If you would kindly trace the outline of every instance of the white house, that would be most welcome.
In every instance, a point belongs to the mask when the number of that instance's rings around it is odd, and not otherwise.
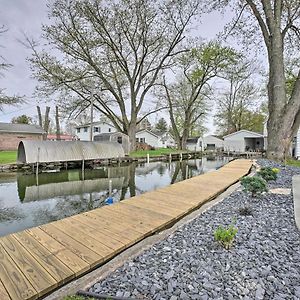
[[[202,151],[202,138],[200,137],[190,137],[192,138],[188,138],[187,141],[186,146],[187,150],[192,151]]]
[[[89,124],[86,124],[75,127],[77,137],[82,141],[90,141],[90,133],[91,127],[92,127],[93,132],[92,133],[93,139],[95,135],[99,135],[101,133],[112,133],[117,131],[114,126],[106,122],[102,121],[99,122],[94,122],[91,126],[90,122]]]
[[[146,129],[145,129],[138,131],[136,134],[136,142],[143,143],[145,143],[155,148],[159,148],[162,147],[159,137],[159,136],[152,132]]]
[[[223,150],[224,148],[224,141],[221,139],[213,135],[207,135],[209,136],[204,136],[202,139],[202,144],[203,150]]]
[[[295,147],[295,156],[299,161],[300,159],[300,127],[297,133]]]
[[[241,130],[225,136],[224,137],[224,151],[244,152],[247,151],[261,151],[265,149],[264,136],[265,135],[254,132],[246,130]]]
[[[173,137],[167,132],[162,134],[156,133],[159,138],[159,147],[164,148],[172,148],[176,147],[176,143]]]

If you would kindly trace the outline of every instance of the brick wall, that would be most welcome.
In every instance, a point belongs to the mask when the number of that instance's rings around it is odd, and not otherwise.
[[[0,150],[17,150],[18,148],[19,142],[22,140],[42,140],[42,135],[36,134],[25,134],[7,133],[0,133]]]

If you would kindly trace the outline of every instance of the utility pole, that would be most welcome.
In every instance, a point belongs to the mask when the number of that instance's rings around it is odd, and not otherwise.
[[[90,141],[93,141],[93,110],[94,98],[92,92],[91,94],[91,106],[90,117],[91,121],[90,130]]]

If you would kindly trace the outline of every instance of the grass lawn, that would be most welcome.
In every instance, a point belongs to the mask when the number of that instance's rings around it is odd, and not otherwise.
[[[287,165],[293,166],[300,167],[300,160],[295,160],[291,159],[287,161]]]
[[[17,151],[0,151],[0,164],[4,164],[15,163],[17,159]]]
[[[166,148],[158,148],[160,149],[150,150],[141,150],[135,151],[130,153],[130,157],[146,157],[149,152],[150,157],[154,157],[158,156],[165,155],[172,153],[179,153],[183,151],[181,151],[176,149]]]

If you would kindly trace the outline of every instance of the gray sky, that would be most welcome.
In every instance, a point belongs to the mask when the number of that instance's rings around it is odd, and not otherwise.
[[[1,88],[6,88],[6,92],[10,95],[14,94],[25,95],[28,103],[18,107],[5,107],[4,111],[0,113],[0,122],[10,122],[12,117],[24,114],[31,116],[36,115],[36,106],[38,99],[34,99],[32,95],[37,82],[31,77],[31,73],[29,65],[26,59],[30,55],[30,51],[25,48],[18,40],[23,38],[23,32],[30,37],[38,38],[41,34],[41,25],[48,22],[46,0],[0,0],[0,6],[2,9],[0,12],[0,24],[3,24],[9,30],[0,37],[0,53],[5,59],[14,66],[5,73],[5,78],[0,78],[0,84]],[[202,17],[202,22],[195,24],[194,32],[207,39],[213,38],[223,27],[226,21],[217,13],[211,15]],[[209,125],[210,132],[214,131],[211,119]]]

